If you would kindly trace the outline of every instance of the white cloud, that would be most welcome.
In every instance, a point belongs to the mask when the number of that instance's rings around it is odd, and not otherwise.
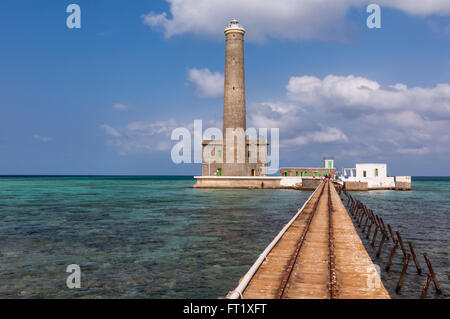
[[[429,88],[418,87],[410,88],[403,84],[386,85],[370,79],[353,75],[347,76],[328,75],[322,79],[312,76],[299,76],[291,77],[286,87],[286,98],[278,101],[248,102],[247,127],[280,129],[281,159],[292,161],[292,166],[304,163],[315,163],[326,155],[333,155],[341,165],[352,165],[356,162],[372,161],[395,162],[399,165],[404,161],[414,157],[443,160],[450,155],[450,118],[449,105],[450,97],[449,84],[439,84]],[[175,119],[153,122],[135,121],[117,129],[105,124],[101,126],[110,137],[109,143],[121,154],[136,153],[151,153],[157,151],[167,152],[173,144],[169,137],[174,128],[183,126],[192,131],[192,124],[182,125]],[[213,126],[221,127],[222,123],[211,121],[202,129]]]
[[[405,84],[385,85],[364,77],[327,75],[322,79],[312,76],[303,76],[291,77],[286,87],[287,101],[250,103],[248,112],[249,124],[255,127],[279,127],[281,143],[285,154],[290,153],[289,157],[295,156],[296,146],[303,146],[301,156],[320,158],[326,154],[334,154],[341,159],[345,158],[352,162],[373,160],[386,161],[400,155],[407,156],[432,154],[437,157],[450,153],[450,84],[439,84],[430,88],[415,87],[410,89]]]
[[[106,124],[104,124],[100,126],[108,135],[115,137],[121,137],[122,135],[114,128]]]
[[[424,1],[416,0],[377,0],[376,3],[383,7],[384,6],[394,8],[405,12],[411,14],[424,16],[434,14],[442,15],[446,15],[450,14],[450,2],[447,0],[428,0]]]
[[[196,85],[197,89],[197,95],[206,98],[210,98],[219,97],[223,95],[224,87],[224,77],[222,73],[216,72],[211,72],[208,68],[200,69],[193,68],[188,70],[188,80],[192,83]]]
[[[257,128],[280,128],[281,147],[286,148],[314,143],[318,144],[334,142],[348,142],[348,137],[343,133],[341,129],[327,126],[327,117],[322,113],[317,113],[312,110],[308,110],[294,103],[274,102],[265,102],[261,103],[251,103],[249,107],[248,117],[250,126]]]
[[[424,146],[425,147],[415,148],[401,148],[397,151],[400,153],[404,154],[408,154],[421,155],[426,154],[430,152],[430,150],[428,147]]]
[[[287,94],[290,100],[316,107],[331,109],[344,112],[368,113],[382,111],[400,111],[404,110],[413,111],[437,118],[450,118],[450,84],[438,84],[432,88],[423,88],[419,87],[409,88],[405,85],[400,83],[384,87],[377,82],[363,77],[358,77],[353,75],[342,76],[329,75],[322,79],[312,76],[291,77],[287,86]],[[404,116],[409,113],[403,113]]]
[[[125,111],[129,109],[130,108],[126,105],[119,103],[117,103],[113,105],[113,108],[120,111]]]
[[[142,16],[143,23],[153,28],[162,29],[167,38],[178,34],[191,33],[198,35],[218,37],[223,35],[223,29],[230,19],[235,17],[239,19],[248,31],[247,40],[257,42],[262,42],[268,37],[291,39],[323,39],[327,40],[345,37],[348,31],[347,14],[352,7],[361,8],[373,2],[368,0],[264,0],[168,0],[170,7],[170,18],[167,12],[159,13],[151,12]],[[380,0],[375,2],[383,7],[394,8],[410,14],[423,16],[433,14],[445,15],[450,14],[450,2],[446,0]]]
[[[47,143],[53,141],[53,138],[39,135],[34,133],[33,138],[40,141],[44,143]]]
[[[264,102],[262,103],[251,103],[248,108],[248,115],[250,122],[253,127],[264,128],[275,128],[286,127],[291,128],[303,124],[306,113],[300,106],[291,103],[275,102]]]
[[[175,119],[169,119],[166,121],[158,121],[149,123],[138,121],[133,122],[122,128],[117,129],[105,124],[100,126],[105,130],[106,134],[113,138],[108,142],[121,154],[136,153],[150,153],[156,151],[167,151],[173,146],[170,137],[172,130],[179,126]]]
[[[318,131],[313,132],[287,140],[282,143],[284,147],[291,147],[294,145],[305,145],[311,143],[325,143],[348,142],[348,138],[340,129],[332,127],[325,127]]]

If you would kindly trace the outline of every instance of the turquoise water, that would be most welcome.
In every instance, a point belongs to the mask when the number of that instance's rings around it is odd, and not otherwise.
[[[190,188],[194,183],[193,177],[168,177],[54,178],[0,178],[0,297],[95,298],[216,298],[235,288],[239,279],[248,269],[260,253],[309,196],[309,192],[282,190],[201,190]],[[82,272],[82,289],[70,290],[66,287],[66,266],[73,263],[79,264]]]
[[[440,285],[444,292],[443,296],[436,294],[432,283],[428,291],[428,298],[450,298],[450,282],[448,276],[450,272],[449,248],[450,228],[450,177],[414,177],[412,183],[413,189],[409,191],[386,191],[352,192],[352,196],[358,199],[382,218],[385,224],[390,224],[394,232],[398,229],[409,254],[408,242],[412,242],[421,267],[425,271],[418,276],[414,262],[411,258],[400,295],[395,294],[395,290],[403,265],[403,256],[399,246],[389,273],[384,270],[392,247],[392,241],[386,242],[381,253],[380,257],[376,258],[376,249],[372,248],[364,234],[362,240],[368,252],[376,264],[380,265],[383,282],[393,298],[419,298],[428,273],[423,254],[428,254]],[[381,238],[378,234],[375,248],[378,248],[378,244]],[[361,235],[360,229],[357,229]]]
[[[261,252],[309,196],[310,192],[287,190],[203,190],[190,188],[194,183],[193,177],[1,177],[0,183],[0,298],[217,298],[232,290]],[[412,239],[418,252],[428,253],[444,290],[448,293],[448,241],[450,201],[450,179],[438,181],[415,181],[411,192],[378,191],[354,194],[401,232],[405,241]],[[82,272],[81,289],[70,290],[66,286],[66,267],[70,264],[79,264]],[[412,298],[420,294],[416,286],[422,286],[424,277],[415,276],[411,266],[401,297]],[[382,276],[386,282],[398,279],[400,261],[396,261],[391,272]],[[385,258],[383,254],[378,262],[382,265]]]

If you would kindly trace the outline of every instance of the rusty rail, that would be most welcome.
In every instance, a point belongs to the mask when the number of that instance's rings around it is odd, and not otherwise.
[[[392,264],[393,258],[395,254],[395,252],[398,246],[398,240],[395,240],[394,243],[393,247],[391,251],[390,256],[385,269],[387,270],[385,271],[389,271],[390,268]]]
[[[420,264],[418,260],[412,244],[411,242],[408,242],[409,247],[414,261],[416,266],[417,272],[418,270],[418,274],[422,274],[420,273],[422,272]]]
[[[396,233],[398,240],[400,244],[400,246],[404,256],[406,257],[407,253],[406,249],[403,242],[402,237],[401,237],[399,232],[397,229]]]
[[[421,299],[425,299],[427,296],[428,289],[431,281],[431,276],[432,278],[431,274],[428,274],[421,294]]]
[[[318,206],[320,197],[322,196],[326,185],[324,182],[320,193],[318,199],[315,203],[312,211],[309,217],[306,225],[302,232],[294,252],[290,259],[288,266],[285,271],[279,287],[276,294],[276,299],[282,299],[288,282],[297,259],[300,251],[303,245],[305,239],[313,218],[317,210],[317,206]]]
[[[403,267],[400,278],[397,285],[396,290],[396,292],[398,295],[402,287],[404,279],[406,273],[410,258],[410,254],[407,254],[405,258]]]
[[[329,184],[328,186],[328,212],[329,220],[328,218],[329,228],[329,257],[330,281],[329,285],[330,291],[330,299],[336,299],[336,282],[337,284],[336,272],[334,242],[334,233],[333,220],[332,216],[333,208],[331,197],[331,192]]]
[[[424,257],[426,261],[426,263],[429,269],[429,271],[433,280],[436,291],[441,294],[442,292],[442,291],[439,284],[435,273],[430,261],[427,253],[424,253]]]

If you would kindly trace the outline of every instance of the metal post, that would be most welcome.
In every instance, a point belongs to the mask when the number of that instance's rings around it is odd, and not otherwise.
[[[386,266],[386,271],[389,271],[391,265],[393,260],[394,255],[398,245],[398,240],[395,240],[394,243],[393,248],[392,248],[388,262]]]
[[[421,271],[422,273],[421,267],[414,250],[413,246],[411,242],[408,242],[409,247],[414,261],[419,275],[420,273],[421,275]]]
[[[371,219],[370,223],[366,236],[367,239],[369,239],[370,234],[372,226],[374,223],[373,219]]]
[[[405,259],[404,262],[404,263],[400,278],[396,288],[396,292],[398,295],[400,291],[403,284],[404,278],[408,265],[410,257],[410,254],[407,254]]]
[[[366,213],[363,209],[363,211],[359,220],[358,227],[362,228],[361,227],[361,224],[363,219],[366,214]]]
[[[379,218],[384,232],[386,235],[386,239],[389,240],[389,238],[387,230],[383,220],[381,216],[380,218]]]
[[[421,298],[421,299],[425,299],[427,297],[427,293],[431,280],[431,274],[428,274],[426,280],[425,284],[422,291]]]
[[[370,218],[369,214],[367,214],[366,219],[362,230],[363,234],[365,230],[367,225]]]
[[[371,246],[374,247],[377,234],[379,227],[377,224],[376,227],[374,231],[374,234],[372,239]]]
[[[394,234],[390,225],[391,224],[386,225],[388,226],[388,229],[391,236],[393,242],[396,240]]]
[[[442,291],[440,287],[435,273],[432,267],[431,263],[427,254],[428,253],[424,253],[424,257],[426,261],[428,267],[434,283],[436,289],[438,293],[442,294]]]
[[[407,253],[402,239],[400,235],[398,229],[396,232],[397,237],[401,247],[403,253],[406,258]]]
[[[382,247],[386,238],[386,234],[384,233],[383,232],[383,236],[382,236],[378,250],[376,254],[376,257],[379,257],[381,253]]]

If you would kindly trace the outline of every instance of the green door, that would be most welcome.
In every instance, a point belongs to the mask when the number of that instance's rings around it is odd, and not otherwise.
[[[223,169],[219,168],[217,170],[217,176],[222,176],[222,170]]]

